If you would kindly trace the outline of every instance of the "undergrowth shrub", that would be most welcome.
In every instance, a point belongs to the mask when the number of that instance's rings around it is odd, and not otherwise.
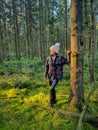
[[[32,74],[38,73],[43,71],[43,66],[41,61],[39,57],[34,57],[33,60],[24,60],[18,61],[14,60],[12,61],[8,61],[2,62],[4,63],[0,65],[0,74],[5,74],[8,72],[10,73],[8,74],[19,73],[29,74],[27,73]]]

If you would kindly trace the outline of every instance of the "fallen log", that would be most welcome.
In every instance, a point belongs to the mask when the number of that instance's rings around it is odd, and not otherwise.
[[[98,116],[91,115],[85,114],[85,116],[83,120],[83,121],[91,124],[96,127],[98,127]],[[67,112],[60,110],[56,110],[58,114],[61,114],[65,116],[69,116],[73,118],[79,118],[80,117],[80,113]]]
[[[81,130],[82,129],[82,125],[83,119],[86,120],[85,117],[87,105],[85,103],[85,106],[83,106],[83,109],[81,113],[78,121],[77,130]],[[95,80],[95,82],[92,83],[92,88],[89,93],[86,99],[87,103],[88,102],[90,101],[90,97],[96,89],[96,82],[98,80]],[[89,122],[87,120],[88,124],[90,122],[92,124],[93,122],[93,126],[95,124],[97,127],[98,125],[98,123],[96,123],[96,125],[94,120],[95,120],[94,118],[92,122],[91,119]],[[98,122],[98,121],[97,120],[97,122]]]
[[[87,106],[84,106],[83,109],[82,113],[80,115],[77,127],[77,130],[81,130],[82,128],[82,123],[85,116]]]
[[[68,116],[74,118],[79,119],[80,115],[80,113],[69,112],[61,110],[58,110],[54,108],[50,109],[46,108],[45,109],[53,113],[56,113],[64,116]],[[98,128],[98,116],[85,114],[84,119],[83,117],[83,122],[86,122],[92,125],[93,125],[93,126]]]

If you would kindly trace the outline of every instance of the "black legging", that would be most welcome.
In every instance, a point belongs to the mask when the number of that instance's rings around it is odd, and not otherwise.
[[[56,101],[56,93],[55,88],[58,82],[58,80],[56,79],[52,80],[54,81],[49,80],[50,90],[50,103],[55,103]]]

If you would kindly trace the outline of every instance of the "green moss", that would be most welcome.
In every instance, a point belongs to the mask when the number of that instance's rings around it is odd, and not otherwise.
[[[3,73],[4,74],[0,76],[0,130],[52,130],[76,130],[78,119],[73,118],[65,116],[58,114],[56,110],[60,109],[64,111],[71,111],[75,112],[74,110],[70,109],[70,105],[68,103],[70,87],[69,74],[69,67],[65,65],[64,72],[64,79],[66,79],[58,83],[56,87],[57,99],[57,104],[55,104],[53,110],[49,105],[49,96],[50,92],[48,82],[44,82],[43,79],[43,71],[44,69],[41,62],[39,58],[35,57],[32,61],[27,60],[19,61],[5,62],[3,63],[4,69],[4,71],[2,65],[0,65],[0,67]],[[92,94],[89,101],[85,103],[89,104],[88,105],[87,113],[96,115],[98,111],[98,109],[97,111],[98,105],[95,103],[98,102],[97,91],[97,89],[94,94]],[[85,98],[86,98],[88,94],[88,90],[90,90],[91,86],[89,82],[88,62],[86,62],[85,65],[84,69],[85,73],[85,83],[84,87],[85,91]],[[82,130],[96,130],[96,128],[89,124],[84,122],[82,126]],[[13,74],[6,74],[7,71],[11,72],[12,70]],[[97,68],[97,63],[96,66]]]

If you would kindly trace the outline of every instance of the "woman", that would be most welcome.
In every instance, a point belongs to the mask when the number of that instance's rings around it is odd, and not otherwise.
[[[56,100],[56,93],[55,88],[59,81],[60,80],[63,78],[63,67],[64,65],[69,63],[70,55],[69,57],[70,52],[68,49],[67,54],[67,58],[62,57],[64,56],[59,56],[58,53],[60,48],[60,44],[59,43],[55,43],[57,44],[51,46],[50,49],[50,56],[46,59],[45,70],[44,76],[44,80],[47,80],[47,78],[49,79],[50,91],[50,105],[52,108],[57,101]]]

